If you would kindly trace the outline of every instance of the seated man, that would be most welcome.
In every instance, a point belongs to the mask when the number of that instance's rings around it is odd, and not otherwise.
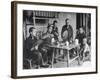
[[[43,64],[42,56],[40,52],[38,50],[38,46],[37,39],[35,35],[36,35],[35,32],[36,34],[35,29],[36,28],[32,27],[29,29],[29,34],[30,34],[28,38],[27,38],[25,43],[26,51],[26,56],[25,54],[26,58],[31,59],[33,64],[34,64],[34,63],[38,65],[37,67],[44,65]]]
[[[78,40],[81,48],[83,44],[83,39],[86,37],[83,27],[81,27],[79,28],[79,32],[76,36],[76,40],[77,38]]]
[[[52,50],[49,46],[51,45],[51,41],[53,36],[52,31],[52,26],[54,25],[49,25],[47,28],[47,32],[45,34],[44,33],[42,38],[43,42],[39,45],[39,51],[42,53],[44,61],[46,62],[44,63],[49,63],[50,64],[51,63],[52,55]]]

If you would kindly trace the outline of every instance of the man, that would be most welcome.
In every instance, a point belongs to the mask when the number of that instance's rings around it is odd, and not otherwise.
[[[79,28],[79,32],[76,36],[76,39],[80,40],[79,41],[80,47],[84,46],[83,45],[83,39],[86,37],[83,27],[81,27]]]
[[[87,40],[86,39],[86,35],[84,31],[83,27],[80,26],[79,31],[80,32],[76,35],[76,39],[80,40],[79,41],[80,47],[79,48],[80,52],[80,56],[84,57],[83,56],[84,51],[83,53],[84,50],[84,44],[86,44]]]
[[[46,63],[51,64],[52,54],[52,50],[49,46],[51,45],[52,39],[54,36],[52,33],[52,29],[53,25],[50,24],[49,26],[48,24],[47,31],[45,34],[44,33],[42,38],[43,42],[39,45],[39,51],[43,54],[43,58],[45,62]]]
[[[73,38],[73,31],[72,27],[69,23],[69,21],[68,17],[65,21],[65,25],[62,27],[61,36],[64,42],[69,41],[67,42],[71,42]]]
[[[52,32],[54,36],[54,38],[57,42],[58,40],[58,36],[59,36],[57,24],[58,23],[57,20],[54,20],[53,23],[53,28]]]
[[[53,28],[52,33],[54,36],[54,38],[57,45],[57,41],[59,41],[58,37],[59,37],[58,29],[57,24],[58,24],[57,20],[54,20],[53,23]],[[60,54],[60,49],[55,49],[55,57],[57,57],[57,54]],[[58,60],[54,59],[54,63],[57,63],[57,61]]]
[[[29,34],[30,34],[28,38],[26,40],[26,47],[25,45],[26,49],[26,58],[31,59],[32,59],[32,63],[34,63],[38,65],[37,67],[44,65],[43,64],[42,56],[40,52],[38,50],[38,45],[36,36],[36,32],[34,31],[36,31],[34,27],[31,27],[29,30]]]
[[[72,27],[69,23],[69,19],[67,18],[65,21],[65,25],[62,27],[61,36],[64,43],[67,41],[70,43],[72,42],[73,38],[73,31]],[[70,57],[73,57],[73,49],[69,51],[70,53]],[[66,54],[66,50],[64,50],[64,53],[62,57],[64,58]]]

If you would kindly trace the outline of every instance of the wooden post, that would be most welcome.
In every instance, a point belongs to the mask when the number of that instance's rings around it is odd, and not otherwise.
[[[35,27],[35,11],[33,11],[33,23]]]

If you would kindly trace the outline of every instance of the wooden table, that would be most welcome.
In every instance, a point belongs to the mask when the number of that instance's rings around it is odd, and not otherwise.
[[[77,59],[78,60],[78,64],[80,64],[80,60],[78,50],[77,52],[77,56],[75,58],[71,59],[68,57],[70,57],[69,54],[69,50],[73,49],[74,48],[78,47],[78,45],[70,44],[72,45],[67,46],[63,46],[51,45],[50,48],[53,48],[52,61],[51,67],[53,67],[54,63],[55,51],[55,49],[66,50],[67,52],[66,57],[67,55],[67,61],[66,59],[67,63],[67,67],[69,67],[69,64],[73,61]]]

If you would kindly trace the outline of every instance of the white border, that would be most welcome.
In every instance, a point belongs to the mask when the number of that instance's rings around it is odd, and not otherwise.
[[[17,7],[17,76],[26,76],[39,75],[43,75],[56,74],[71,73],[86,72],[91,72],[96,70],[96,58],[95,60],[96,52],[96,44],[95,46],[96,41],[95,37],[96,37],[96,13],[95,15],[96,10],[95,9],[87,8],[83,8],[65,7],[53,6],[37,5],[32,5],[22,4],[18,4]],[[91,13],[91,24],[92,22],[91,27],[91,44],[92,42],[91,47],[91,66],[89,67],[83,67],[81,66],[82,67],[66,68],[56,68],[52,69],[54,68],[50,69],[52,68],[48,69],[39,69],[23,70],[23,58],[22,60],[23,56],[23,33],[22,35],[23,30],[23,26],[22,11],[25,10],[36,10],[51,11],[65,12],[69,12],[82,13]]]

